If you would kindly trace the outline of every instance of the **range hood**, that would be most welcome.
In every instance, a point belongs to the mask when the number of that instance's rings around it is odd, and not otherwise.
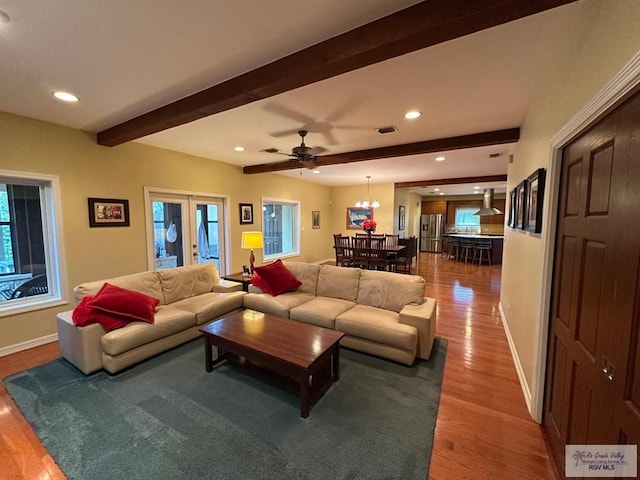
[[[494,193],[494,189],[485,189],[483,196],[483,205],[481,209],[473,215],[494,215],[503,214],[503,212],[498,209],[493,207]]]

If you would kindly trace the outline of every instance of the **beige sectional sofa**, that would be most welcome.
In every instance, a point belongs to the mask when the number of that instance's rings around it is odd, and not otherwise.
[[[302,284],[296,291],[274,296],[264,293],[252,284],[243,300],[244,307],[327,328],[338,330],[345,333],[340,345],[409,365],[417,358],[429,359],[435,336],[435,321],[436,299],[424,297],[426,281],[418,276],[297,262],[283,262]]]
[[[199,327],[225,314],[242,307],[244,293],[240,283],[221,280],[214,264],[203,264],[135,274],[81,284],[74,288],[75,299],[79,302],[85,295],[95,295],[105,282],[127,289],[143,293],[159,300],[154,323],[134,321],[121,328],[106,332],[100,324],[93,324],[82,327],[74,326],[71,310],[57,315],[57,324],[60,348],[62,356],[86,374],[105,368],[108,372],[114,373],[157,354],[201,335]]]

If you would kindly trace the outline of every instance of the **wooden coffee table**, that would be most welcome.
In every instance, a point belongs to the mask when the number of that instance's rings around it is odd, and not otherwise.
[[[234,312],[201,328],[205,341],[205,367],[207,372],[211,372],[214,365],[225,359],[231,360],[236,356],[244,357],[248,361],[299,383],[300,405],[300,415],[304,418],[308,417],[310,409],[335,381],[339,381],[339,341],[344,335],[343,333],[251,310],[243,310]],[[218,347],[218,357],[213,360],[212,346]]]

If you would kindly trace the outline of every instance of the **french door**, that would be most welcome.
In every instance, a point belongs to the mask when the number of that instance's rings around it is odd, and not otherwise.
[[[148,261],[150,270],[157,270],[193,264],[210,262],[215,264],[219,272],[226,273],[225,215],[224,198],[149,191],[147,203]]]

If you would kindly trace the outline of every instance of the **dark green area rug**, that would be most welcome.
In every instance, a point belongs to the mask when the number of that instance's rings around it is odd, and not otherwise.
[[[431,360],[408,367],[345,349],[341,349],[341,377],[311,410],[309,419],[299,417],[299,400],[295,392],[272,383],[265,377],[238,365],[220,364],[210,373],[205,373],[203,340],[198,339],[147,361],[115,376],[100,372],[86,377],[65,361],[60,359],[7,378],[3,383],[51,455],[70,479],[94,480],[105,479],[240,479],[244,480],[271,479],[426,479],[428,472],[446,354],[446,341],[437,338]]]

